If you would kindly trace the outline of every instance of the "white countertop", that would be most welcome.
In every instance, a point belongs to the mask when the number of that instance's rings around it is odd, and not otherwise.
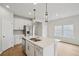
[[[51,46],[49,45],[54,45],[54,39],[53,38],[43,37],[34,36],[34,37],[33,36],[25,37],[26,36],[22,37],[34,44],[39,46],[43,48],[46,47]],[[38,38],[42,41],[33,42],[35,41],[30,40],[31,38]]]

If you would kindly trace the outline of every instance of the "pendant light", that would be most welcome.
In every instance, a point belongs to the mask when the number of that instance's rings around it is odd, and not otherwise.
[[[35,15],[36,9],[33,9],[34,17],[33,15],[32,26],[32,35],[35,36],[35,22],[36,16]]]
[[[35,15],[36,9],[33,9],[34,15],[33,21],[35,21],[36,17]]]
[[[45,22],[48,22],[48,14],[47,7],[48,7],[46,2],[46,6],[45,17]]]

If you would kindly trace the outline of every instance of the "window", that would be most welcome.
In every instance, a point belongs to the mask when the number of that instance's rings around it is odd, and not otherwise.
[[[62,36],[62,26],[55,26],[55,36],[60,37]]]
[[[74,31],[73,24],[69,25],[61,25],[55,26],[55,34],[54,32],[55,37],[65,37],[70,38],[74,36]]]
[[[74,32],[73,25],[64,25],[63,28],[63,37],[73,37]]]

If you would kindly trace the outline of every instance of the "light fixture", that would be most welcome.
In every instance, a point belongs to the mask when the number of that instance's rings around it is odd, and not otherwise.
[[[35,15],[36,9],[33,9],[34,15],[34,16],[32,20],[32,34],[34,37],[35,33],[35,22],[36,16]]]
[[[35,5],[38,3],[33,3]]]
[[[33,9],[34,13],[34,17],[33,20],[37,19],[36,18],[35,14],[36,10],[37,9]]]
[[[45,17],[45,22],[48,22],[48,14],[47,7],[48,7],[46,2],[46,6]]]
[[[57,16],[58,16],[57,12],[56,15]]]
[[[8,5],[5,6],[8,8],[10,8],[10,6]]]

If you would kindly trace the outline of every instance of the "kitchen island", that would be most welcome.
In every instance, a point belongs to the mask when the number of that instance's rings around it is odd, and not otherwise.
[[[35,37],[31,36],[28,36],[30,37],[22,37],[24,38],[22,39],[26,41],[23,41],[24,49],[25,49],[25,54],[26,52],[27,56],[54,56],[54,52],[55,54],[54,49],[54,40],[50,38],[44,37],[33,36]],[[24,42],[25,42],[25,43],[24,44]]]

